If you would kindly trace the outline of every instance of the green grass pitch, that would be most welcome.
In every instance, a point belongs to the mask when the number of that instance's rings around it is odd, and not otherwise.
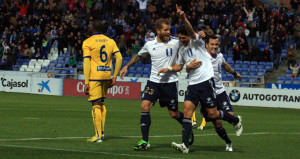
[[[150,130],[150,135],[151,149],[146,151],[134,151],[133,146],[141,139],[141,135],[139,123],[140,117],[140,101],[134,100],[128,100],[106,99],[107,114],[105,130],[105,139],[103,143],[87,143],[86,139],[94,135],[94,130],[91,115],[91,104],[87,102],[87,98],[38,95],[15,93],[8,93],[0,92],[0,159],[46,159],[91,158],[112,159],[153,158],[166,159],[177,158],[220,159],[296,159],[300,158],[299,150],[300,146],[300,110],[294,109],[263,108],[234,106],[235,113],[243,117],[244,134],[239,137],[235,136],[234,127],[223,121],[223,124],[233,143],[233,152],[225,152],[225,142],[217,136],[211,123],[207,123],[207,128],[203,131],[193,129],[195,136],[195,142],[190,148],[190,154],[183,154],[171,148],[171,142],[181,142],[181,127],[175,120],[170,118],[166,108],[161,108],[157,105],[152,108],[151,113],[152,124]],[[196,114],[199,124],[201,119],[198,109]],[[183,110],[183,103],[180,103],[179,109]]]

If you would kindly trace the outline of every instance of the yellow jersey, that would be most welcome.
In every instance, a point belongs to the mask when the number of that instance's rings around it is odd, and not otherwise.
[[[95,34],[84,41],[82,46],[83,52],[83,58],[90,58],[90,74],[89,81],[100,81],[111,80],[112,70],[112,56],[116,53],[120,52],[114,40],[100,33]]]

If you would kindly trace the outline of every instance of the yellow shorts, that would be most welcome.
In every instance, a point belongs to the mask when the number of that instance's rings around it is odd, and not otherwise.
[[[89,102],[93,102],[101,99],[105,99],[106,97],[107,92],[109,85],[110,81],[90,81],[89,84],[90,88],[89,92],[89,96],[88,100]]]

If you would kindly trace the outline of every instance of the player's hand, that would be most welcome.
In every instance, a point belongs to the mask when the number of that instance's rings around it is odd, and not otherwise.
[[[89,84],[85,84],[85,90],[84,91],[87,96],[89,93],[90,88]]]
[[[198,33],[199,37],[203,39],[204,38],[206,37],[206,33],[203,31],[199,31]]]
[[[189,63],[187,67],[190,69],[195,69],[201,66],[202,65],[202,61],[196,61],[196,59],[193,60]]]
[[[183,19],[186,18],[185,13],[181,10],[179,8],[177,4],[176,3],[176,8],[177,12],[176,10],[177,14],[178,17]]]
[[[165,73],[169,71],[169,69],[168,68],[164,68],[160,70],[159,70],[157,75],[158,75],[159,77],[160,73]]]
[[[238,72],[234,77],[235,79],[239,79],[239,81],[242,77]]]
[[[123,80],[125,75],[126,75],[127,71],[127,66],[124,66],[119,73],[121,75],[119,75],[122,80]]]
[[[109,87],[110,88],[114,86],[116,82],[116,78],[114,77],[113,77],[110,82]]]

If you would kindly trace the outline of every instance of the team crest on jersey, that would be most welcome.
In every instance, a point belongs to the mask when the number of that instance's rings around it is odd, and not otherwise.
[[[173,105],[175,102],[175,100],[173,99],[170,101]]]
[[[227,106],[228,104],[225,100],[223,103],[223,106]]]
[[[207,99],[208,102],[212,101],[212,100],[209,96]]]

